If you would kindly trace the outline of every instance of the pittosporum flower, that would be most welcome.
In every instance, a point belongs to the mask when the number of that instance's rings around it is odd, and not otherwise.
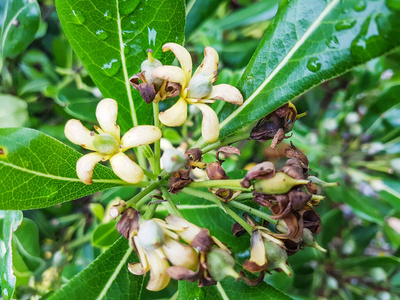
[[[78,160],[76,166],[78,178],[85,184],[92,184],[92,177],[95,166],[98,162],[103,161],[110,160],[111,166],[115,174],[122,179],[131,183],[138,183],[143,179],[144,175],[142,168],[130,159],[124,152],[131,148],[150,144],[160,139],[162,134],[160,129],[154,126],[144,125],[135,127],[126,132],[122,138],[120,136],[120,127],[116,124],[118,109],[117,103],[114,99],[107,98],[99,102],[96,109],[96,116],[99,123],[100,127],[95,126],[96,133],[83,126],[79,120],[73,119],[69,120],[65,127],[65,135],[71,142],[90,150],[96,151],[85,155]]]
[[[185,121],[187,117],[187,108],[188,104],[194,105],[201,110],[203,115],[202,128],[202,135],[205,141],[210,143],[216,141],[219,136],[219,122],[216,114],[213,109],[208,106],[207,103],[213,103],[217,100],[221,100],[238,105],[243,104],[243,98],[239,90],[232,86],[227,84],[223,84],[212,86],[212,84],[216,79],[219,59],[218,54],[212,47],[206,47],[204,51],[205,55],[204,60],[192,75],[192,60],[188,51],[183,47],[174,43],[167,43],[162,48],[163,52],[172,51],[180,63],[181,67],[171,66],[167,65],[158,67],[152,71],[152,76],[163,79],[168,82],[176,83],[180,84],[180,98],[173,106],[165,111],[160,113],[159,118],[162,123],[168,126],[173,127],[181,126]]]

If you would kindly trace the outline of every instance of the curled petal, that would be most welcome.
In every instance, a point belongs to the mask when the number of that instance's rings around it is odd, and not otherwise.
[[[119,142],[120,138],[120,131],[119,127],[116,123],[118,111],[118,106],[116,101],[110,98],[106,98],[99,102],[96,109],[96,117],[102,130],[103,131],[115,137]]]
[[[159,116],[160,121],[164,124],[171,127],[177,127],[183,125],[187,117],[187,104],[184,98],[181,97],[173,106],[165,111],[160,113]]]
[[[249,260],[246,260],[243,266],[245,269],[251,272],[259,272],[265,269],[267,265],[266,252],[264,245],[263,239],[258,230],[254,230],[252,234],[251,241],[251,255]]]
[[[242,105],[243,103],[243,97],[239,90],[231,85],[225,84],[214,85],[211,93],[208,97],[208,98],[222,100],[237,105]]]
[[[214,48],[210,47],[206,47],[204,50],[204,58],[202,62],[193,75],[193,76],[199,73],[203,73],[208,75],[215,74],[218,68],[219,58],[218,54]]]
[[[201,228],[193,224],[182,218],[178,217],[174,215],[168,215],[165,220],[168,224],[175,227],[182,228],[182,230],[181,231],[175,230],[176,232],[186,243],[191,244],[195,237],[200,233],[201,229]]]
[[[157,127],[148,125],[143,125],[141,126],[137,126],[133,128],[126,132],[122,138],[121,143],[123,147],[123,151],[131,148],[150,144],[160,140],[162,134],[161,130]]]
[[[181,68],[174,66],[170,66],[166,65],[168,66],[162,66],[155,69],[152,73],[153,76],[166,80],[170,82],[179,83],[182,87],[182,88],[186,87],[186,83],[188,83],[188,81],[184,72]]]
[[[90,153],[83,156],[78,160],[76,166],[77,174],[80,180],[84,183],[89,185],[93,183],[92,178],[95,165],[103,159],[103,155],[97,152],[93,152],[95,153]]]
[[[150,279],[146,288],[152,291],[158,291],[164,289],[168,284],[170,280],[170,277],[167,272],[167,269],[169,266],[168,262],[162,258],[154,251],[146,251],[146,254],[150,268]]]
[[[166,43],[168,44],[164,44],[162,48],[163,52],[172,51],[180,63],[181,67],[184,72],[186,77],[186,80],[188,83],[191,77],[192,67],[192,60],[190,54],[185,48],[178,44],[174,43]]]
[[[67,123],[64,130],[65,135],[72,143],[80,145],[84,148],[94,151],[96,151],[95,147],[93,145],[93,141],[95,136],[94,132],[89,130],[85,127],[82,125],[80,121],[75,119],[70,119]]]
[[[133,183],[137,183],[143,180],[144,174],[142,169],[126,155],[121,152],[111,157],[110,162],[113,170],[116,175],[120,178],[128,182]]]
[[[202,126],[202,135],[205,141],[209,143],[215,142],[218,139],[219,135],[219,123],[218,118],[215,112],[212,108],[205,104],[195,104],[195,106],[199,108],[201,111],[203,115]]]

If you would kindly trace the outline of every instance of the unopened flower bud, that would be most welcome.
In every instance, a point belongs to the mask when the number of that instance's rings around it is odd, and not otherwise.
[[[113,154],[119,151],[119,146],[120,146],[116,138],[109,134],[105,133],[103,133],[95,136],[93,142],[94,147],[101,153],[104,154]]]
[[[294,186],[307,184],[309,182],[306,180],[297,180],[282,172],[277,172],[274,177],[266,179],[262,179],[255,181],[254,186],[254,190],[259,193],[270,194],[282,194],[286,193],[291,190]]]
[[[140,226],[140,228],[138,234],[138,240],[140,245],[145,249],[149,251],[151,251],[161,247],[164,243],[165,239],[165,234],[163,230],[160,225],[159,225],[153,220],[147,220],[149,221],[144,221]]]
[[[152,72],[158,67],[162,66],[162,63],[158,60],[153,57],[152,54],[153,51],[149,49],[148,52],[148,58],[144,61],[142,62],[141,67],[142,73],[144,70],[144,75],[147,82],[148,83],[152,84],[158,89],[161,85],[163,80],[159,78],[155,77],[152,76]]]
[[[281,247],[277,244],[273,242],[268,240],[264,240],[264,245],[265,247],[268,264],[269,265],[267,265],[269,269],[280,269],[286,273],[289,277],[292,274],[286,263],[288,257],[287,254],[286,250]]]
[[[183,167],[187,164],[187,159],[185,155],[180,151],[174,148],[170,148],[165,151],[164,152],[161,159],[162,160],[162,164],[165,170],[169,173],[177,171]]]
[[[184,267],[190,270],[194,270],[197,268],[199,261],[199,255],[197,251],[192,247],[188,245],[179,242],[170,238],[167,238],[163,247],[164,252],[169,261],[175,266]]]
[[[307,247],[312,247],[323,252],[327,252],[327,250],[321,247],[316,241],[314,236],[310,230],[306,228],[303,229],[302,246]]]
[[[191,98],[200,99],[210,94],[212,90],[212,77],[203,73],[199,73],[194,76],[191,79],[188,86],[188,97]]]
[[[219,248],[213,248],[207,255],[207,267],[213,279],[217,281],[220,281],[224,279],[229,276],[236,278],[240,277],[238,273],[234,270],[235,262],[232,256],[225,251]]]

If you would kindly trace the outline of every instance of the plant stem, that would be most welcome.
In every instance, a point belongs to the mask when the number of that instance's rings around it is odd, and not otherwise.
[[[224,208],[226,213],[230,216],[237,222],[251,235],[252,231],[252,227],[248,224],[247,224],[245,220],[244,220],[240,217],[232,210],[225,204],[221,202],[221,206]]]
[[[183,217],[181,213],[174,203],[172,198],[170,194],[167,189],[163,186],[161,186],[161,190],[164,196],[167,200],[169,202],[163,202],[163,203],[166,207],[169,213],[180,217]]]
[[[151,203],[143,216],[144,219],[147,220],[151,219],[153,216],[155,212],[158,205],[158,203],[153,203],[152,205]]]
[[[160,165],[160,158],[161,154],[160,145],[160,140],[159,140],[154,143],[154,167],[153,171],[155,174],[159,174],[161,170]],[[154,126],[159,127],[159,123],[160,125],[158,114],[159,116],[159,103],[155,103],[153,102]]]
[[[242,210],[259,217],[273,224],[277,224],[277,220],[271,218],[271,215],[268,214],[258,210],[254,208],[252,208],[246,205],[241,203],[234,200],[231,201],[227,204]]]
[[[252,193],[248,192],[244,192],[246,193],[242,193],[238,195],[238,196],[234,198],[237,201],[245,200],[249,199],[252,199],[254,197]]]
[[[201,149],[204,153],[206,153],[212,150],[221,146],[228,145],[238,141],[248,139],[250,134],[247,130],[246,131],[236,135],[226,137],[219,140],[213,143],[209,144],[208,144],[201,139],[203,138],[201,138],[197,141],[193,147],[197,147]]]
[[[151,183],[151,184],[136,195],[134,197],[127,201],[127,207],[129,207],[133,206],[140,200],[154,190],[160,187],[158,182],[155,182]]]
[[[205,181],[193,182],[187,186],[189,187],[196,188],[200,187],[215,188],[222,188],[238,190],[246,191],[250,191],[250,189],[242,187],[240,183],[242,179],[235,179],[229,180],[209,180]]]
[[[80,246],[86,243],[91,241],[92,237],[92,231],[84,236],[73,241],[68,244],[68,249],[72,249]]]

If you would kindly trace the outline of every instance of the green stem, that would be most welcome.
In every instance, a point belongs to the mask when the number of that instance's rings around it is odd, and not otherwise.
[[[67,247],[68,249],[72,249],[80,246],[86,243],[91,241],[92,237],[92,231],[84,236],[73,241],[69,243]]]
[[[241,203],[234,200],[230,201],[227,205],[235,207],[249,213],[259,217],[262,219],[266,220],[272,224],[277,224],[277,220],[271,218],[271,215],[268,214],[258,210],[254,208],[252,208],[246,205]]]
[[[164,196],[167,200],[167,202],[163,202],[163,203],[166,207],[169,213],[180,217],[183,217],[181,213],[174,203],[172,198],[170,194],[167,189],[163,186],[161,186],[161,190]]]
[[[197,188],[201,187],[212,188],[222,188],[238,190],[246,191],[250,191],[250,189],[242,187],[240,183],[242,179],[235,179],[229,180],[209,180],[205,181],[193,182],[192,183],[188,185],[188,187]]]
[[[145,169],[142,169],[145,175],[151,179],[152,181],[153,179],[153,181],[157,179],[157,175],[154,174],[150,172]]]
[[[240,217],[232,210],[226,204],[222,203],[221,204],[221,205],[224,209],[226,213],[230,216],[237,222],[251,235],[252,231],[252,227],[248,224],[247,224],[245,220],[244,220]]]
[[[158,203],[153,203],[152,205],[151,203],[143,216],[144,219],[147,220],[151,219],[153,216],[155,212],[158,205]]]
[[[233,198],[237,201],[252,199],[254,197],[252,193],[250,192],[246,192],[244,193],[239,194],[237,197]]]
[[[160,149],[160,140],[159,140],[154,143],[154,166],[153,171],[155,174],[159,174],[161,170],[160,165],[161,150]],[[159,127],[159,123],[160,125],[158,114],[159,116],[159,103],[154,103],[153,101],[154,124],[154,126]]]
[[[127,207],[129,207],[133,206],[140,200],[154,190],[160,187],[158,182],[155,182],[151,183],[151,184],[136,195],[134,197],[127,201]]]
[[[203,138],[201,138],[192,146],[193,148],[197,147],[201,149],[204,153],[208,152],[214,149],[222,146],[231,144],[238,141],[244,140],[249,138],[249,133],[246,129],[246,131],[236,135],[223,138],[213,143],[209,144],[208,144],[201,139]]]

